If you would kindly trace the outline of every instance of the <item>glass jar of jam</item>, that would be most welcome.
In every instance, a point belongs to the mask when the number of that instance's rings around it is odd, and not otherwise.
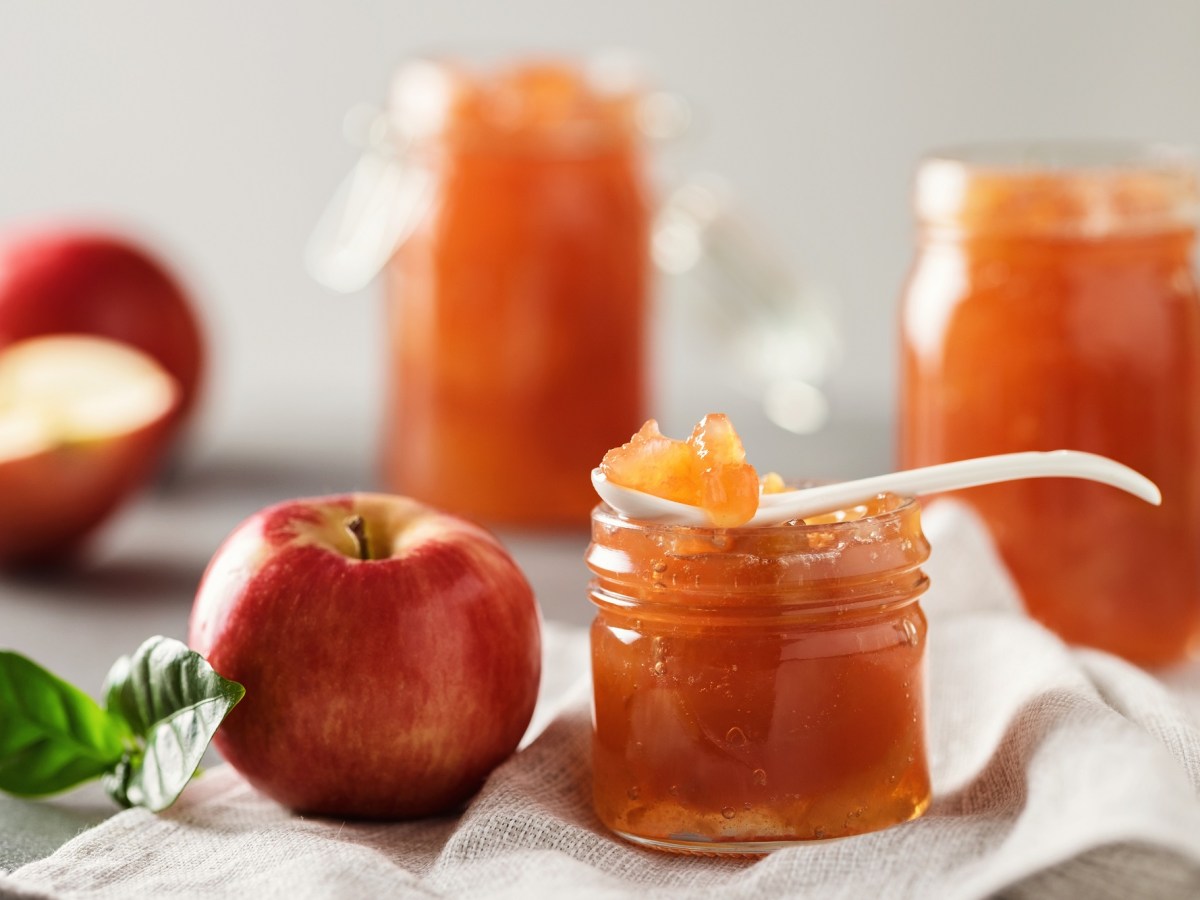
[[[1031,480],[977,488],[961,497],[984,517],[1032,615],[1071,642],[1102,648],[1147,665],[1179,660],[1200,646],[1200,305],[1192,257],[1199,194],[1194,160],[1181,151],[1156,146],[1085,144],[983,147],[931,157],[920,166],[915,189],[920,248],[903,297],[899,457],[904,468],[1010,451],[1076,449],[1104,454],[1143,472],[1161,487],[1164,504],[1156,509],[1111,488],[1072,479]]]
[[[846,836],[880,829],[918,817],[930,803],[930,783],[926,760],[923,668],[927,625],[917,600],[928,584],[920,566],[929,556],[916,503],[885,495],[855,510],[779,526],[727,529],[681,527],[627,520],[603,505],[594,510],[587,562],[594,575],[589,594],[598,611],[591,631],[594,696],[594,799],[597,815],[608,828],[633,842],[668,850],[705,853],[761,853],[792,842]]]
[[[586,475],[616,435],[635,430],[644,417],[650,207],[643,183],[643,160],[636,120],[638,93],[629,82],[601,83],[582,68],[562,63],[522,63],[485,71],[424,59],[401,68],[394,83],[386,122],[402,154],[409,191],[399,201],[422,200],[386,268],[391,367],[384,439],[384,475],[388,488],[451,511],[494,523],[541,526],[584,522],[594,499]],[[538,503],[529,503],[530,483],[540,485]],[[604,348],[604,365],[598,367],[595,348]]]

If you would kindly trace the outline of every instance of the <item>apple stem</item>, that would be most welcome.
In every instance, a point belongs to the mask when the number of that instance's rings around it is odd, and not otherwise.
[[[366,532],[365,523],[363,517],[358,514],[346,520],[345,526],[354,538],[356,543],[359,560],[366,561],[371,559],[369,543]]]

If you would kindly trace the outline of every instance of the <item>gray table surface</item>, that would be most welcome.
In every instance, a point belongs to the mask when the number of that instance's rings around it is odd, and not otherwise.
[[[120,514],[99,536],[85,562],[72,570],[41,576],[0,576],[0,649],[16,649],[96,697],[112,662],[155,633],[184,639],[192,600],[206,563],[227,533],[247,516],[267,504],[294,497],[372,488],[374,478],[366,455],[350,459],[311,447],[289,454],[261,444],[223,450],[178,466],[176,474],[146,493]],[[96,784],[53,798],[29,802],[0,794],[0,869],[10,870],[51,853],[73,836],[117,811]],[[583,625],[590,621],[593,612],[585,596],[587,573],[582,561],[588,535],[583,525],[576,533],[499,533],[530,579],[547,619]],[[764,468],[828,478],[873,474],[887,465],[890,448],[885,429],[879,424],[837,426],[817,436],[793,441],[780,435],[747,438],[747,446],[763,448]],[[803,469],[788,462],[794,457],[805,460]]]

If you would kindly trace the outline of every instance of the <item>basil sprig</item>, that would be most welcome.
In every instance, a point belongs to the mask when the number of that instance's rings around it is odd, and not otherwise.
[[[123,806],[143,806],[156,812],[171,806],[198,769],[201,758],[221,722],[244,695],[244,687],[217,674],[202,657],[178,641],[159,636],[148,639],[134,654],[117,660],[106,679],[104,708],[86,694],[19,654],[0,651],[0,790],[20,796],[34,797],[55,793],[100,776],[108,794]]]

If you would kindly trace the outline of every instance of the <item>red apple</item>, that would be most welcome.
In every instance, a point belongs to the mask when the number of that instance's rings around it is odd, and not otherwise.
[[[114,341],[80,336],[58,336],[26,340],[0,350],[0,566],[41,564],[68,556],[110,513],[156,470],[172,435],[179,394],[176,381],[146,354]]]
[[[531,718],[540,676],[540,615],[530,586],[513,560],[495,539],[480,527],[401,497],[371,494],[294,500],[265,509],[241,524],[218,550],[202,579],[190,620],[189,642],[219,673],[245,685],[247,695],[221,727],[214,741],[221,754],[259,790],[298,812],[341,817],[392,819],[419,817],[455,808],[477,791],[488,774],[514,751]]]
[[[126,239],[103,233],[72,230],[49,230],[23,234],[8,234],[0,238],[0,348],[20,340],[41,335],[75,333],[105,337],[134,346],[158,361],[178,382],[182,394],[177,415],[184,417],[193,405],[202,374],[204,353],[201,329],[187,296],[161,263]]]

